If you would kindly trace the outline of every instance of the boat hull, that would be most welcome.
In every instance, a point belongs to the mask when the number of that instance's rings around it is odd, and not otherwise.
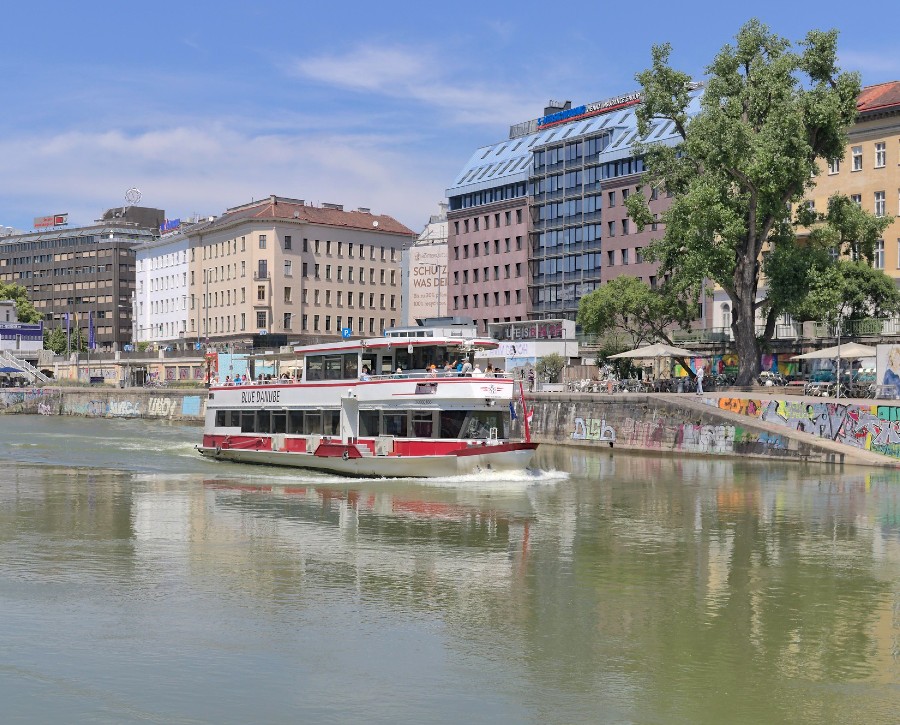
[[[437,478],[489,471],[505,471],[524,470],[530,462],[537,447],[535,443],[510,443],[491,446],[472,446],[444,455],[406,456],[381,456],[367,455],[358,457],[324,456],[308,453],[264,450],[228,449],[197,446],[198,453],[215,460],[282,466],[323,472],[353,477],[392,478]]]

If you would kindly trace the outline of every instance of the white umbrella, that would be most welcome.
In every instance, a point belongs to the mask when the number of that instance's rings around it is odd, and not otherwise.
[[[837,359],[837,358],[853,360],[863,358],[875,357],[877,352],[875,347],[865,345],[851,342],[849,343],[822,349],[799,355],[793,356],[794,360]]]
[[[640,347],[630,351],[624,352],[609,356],[610,359],[628,358],[637,359],[652,359],[668,357],[700,357],[700,354],[686,349],[676,347],[663,343],[656,343],[651,345]]]

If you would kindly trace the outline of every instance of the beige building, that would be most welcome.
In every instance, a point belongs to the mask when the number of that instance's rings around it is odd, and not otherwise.
[[[864,88],[859,96],[857,121],[849,131],[846,153],[842,161],[823,166],[811,196],[817,211],[825,213],[829,196],[837,193],[846,195],[877,216],[895,216],[894,222],[886,229],[876,248],[874,265],[900,281],[900,80]]]
[[[381,335],[384,328],[401,323],[401,252],[414,241],[417,234],[389,216],[373,214],[366,208],[346,212],[340,204],[311,205],[301,200],[274,196],[227,210],[224,215],[186,231],[189,253],[189,334],[204,342],[249,342],[253,334],[286,334],[292,344],[340,337],[342,329],[349,328],[353,336]]]

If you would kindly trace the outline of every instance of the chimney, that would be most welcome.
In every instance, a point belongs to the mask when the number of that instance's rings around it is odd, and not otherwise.
[[[568,100],[566,101],[559,101],[551,99],[549,100],[547,105],[544,109],[543,115],[546,116],[562,111],[569,110],[572,106],[572,102]]]

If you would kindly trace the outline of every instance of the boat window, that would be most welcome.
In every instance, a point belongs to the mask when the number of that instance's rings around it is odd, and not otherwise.
[[[440,438],[460,438],[459,434],[466,416],[466,411],[456,410],[446,410],[440,412]]]
[[[241,423],[241,410],[231,410],[230,413],[230,422],[227,424],[231,427],[240,427]]]
[[[363,367],[367,367],[372,375],[376,374],[376,363],[377,357],[373,355],[364,355],[362,361]]]
[[[227,411],[221,410],[216,412],[216,418],[215,425],[218,427],[224,427],[226,424],[226,415]]]
[[[322,412],[323,420],[323,431],[324,435],[331,435],[336,436],[340,435],[340,412],[335,410],[327,410]]]
[[[306,379],[309,381],[323,380],[323,368],[324,362],[322,356],[308,356],[306,359]]]
[[[408,421],[406,412],[401,413],[383,413],[382,427],[383,435],[402,437],[407,437]]]
[[[288,434],[303,434],[303,410],[290,410],[288,414]]]
[[[355,352],[351,354],[345,354],[343,357],[343,379],[349,380],[358,378],[358,356]]]
[[[286,433],[286,420],[287,416],[285,411],[273,411],[272,416],[272,432],[276,434],[281,434]]]
[[[433,421],[433,416],[431,411],[413,411],[412,418],[413,436],[421,438],[432,438],[434,426]]]
[[[318,411],[312,412],[307,410],[304,414],[304,424],[303,433],[308,435],[311,434],[322,434],[322,424],[321,415]]]
[[[343,376],[343,356],[338,355],[334,356],[325,357],[324,379],[329,380],[340,380]]]
[[[241,414],[241,432],[246,433],[251,433],[255,432],[255,415],[253,411],[243,411]]]
[[[392,364],[393,358],[390,356],[383,356],[381,360],[381,368],[379,374],[384,375],[388,375],[394,372],[393,362]]]
[[[264,410],[256,411],[256,428],[255,432],[260,433],[269,433],[271,428],[271,411]]]
[[[504,428],[504,416],[502,411],[490,410],[482,410],[478,411],[470,411],[463,425],[460,435],[461,438],[478,439],[486,439],[490,437],[491,428],[497,429],[497,435],[501,437],[508,437]]]
[[[375,436],[379,435],[379,411],[375,410],[361,410],[359,413],[359,432],[360,436]]]

